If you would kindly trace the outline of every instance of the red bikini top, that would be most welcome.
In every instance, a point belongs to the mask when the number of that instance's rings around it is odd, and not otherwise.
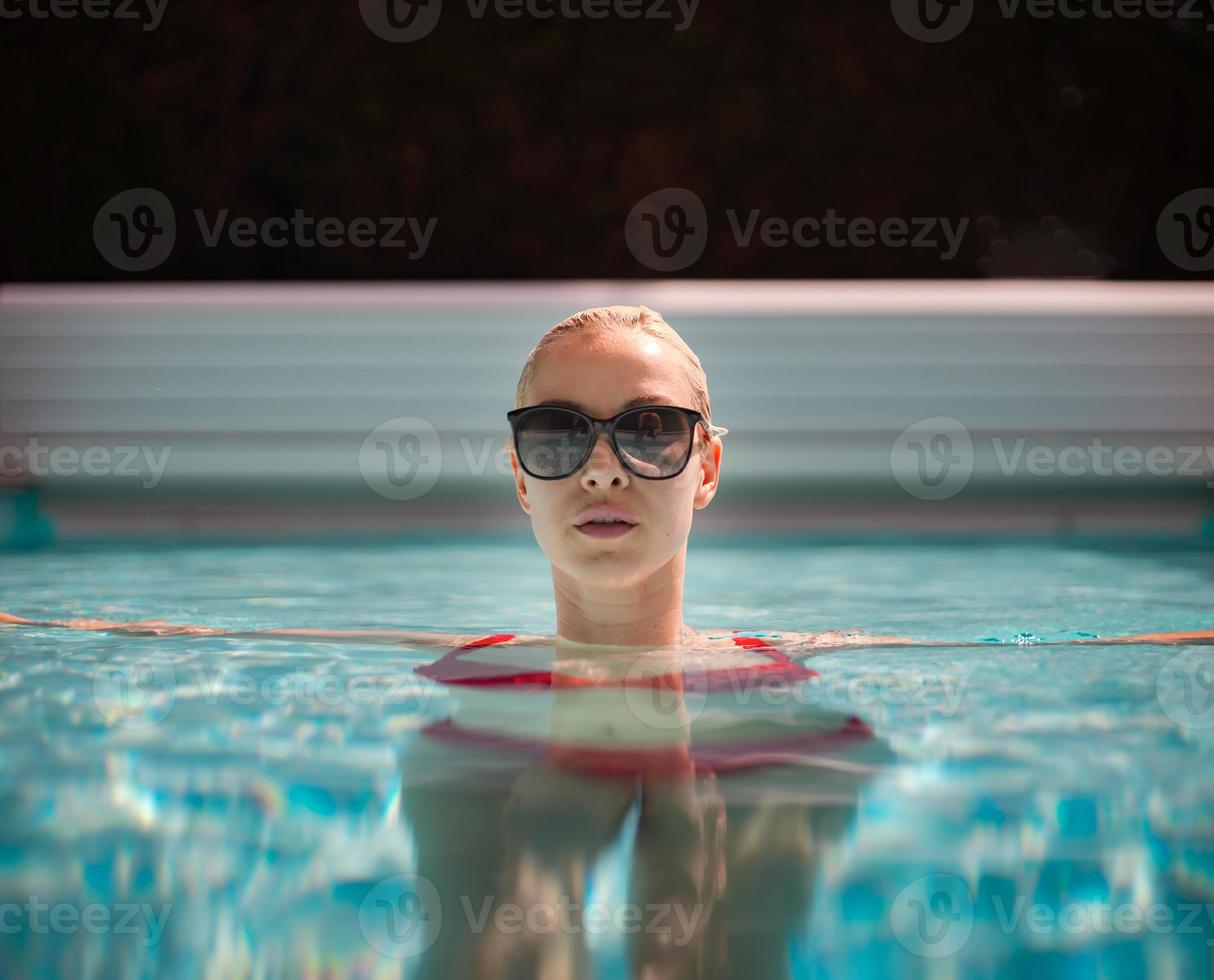
[[[653,675],[614,682],[606,682],[548,670],[519,670],[508,665],[463,659],[465,654],[474,650],[515,640],[515,634],[497,634],[481,638],[450,651],[437,661],[415,668],[416,673],[433,681],[453,685],[507,687],[518,689],[535,689],[618,686],[627,687],[668,687],[681,676],[683,691],[691,693],[719,691],[734,688],[740,678],[755,674],[788,682],[815,679],[820,674],[796,662],[758,637],[733,636],[735,645],[765,656],[770,662],[731,667],[687,671],[680,674]]]
[[[874,731],[857,716],[845,716],[838,728],[796,733],[777,739],[751,739],[703,745],[660,747],[601,747],[561,744],[541,739],[469,729],[449,719],[430,723],[421,730],[425,736],[462,748],[491,748],[535,761],[542,760],[583,774],[602,777],[666,779],[682,777],[698,771],[728,773],[775,765],[809,765],[871,739]],[[417,674],[443,684],[509,688],[526,691],[540,691],[557,687],[605,687],[608,683],[552,671],[521,671],[510,666],[463,659],[467,652],[513,640],[513,633],[487,636],[452,650],[435,662],[414,669]],[[711,692],[734,688],[740,678],[755,675],[789,681],[817,679],[819,673],[796,662],[758,637],[734,636],[734,645],[763,655],[770,662],[629,679],[610,684],[629,687],[670,687],[681,678],[683,692]]]

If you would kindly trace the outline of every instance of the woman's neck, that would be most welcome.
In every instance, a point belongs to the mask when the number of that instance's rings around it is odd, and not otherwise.
[[[695,633],[683,623],[682,610],[685,552],[681,552],[645,580],[624,587],[612,588],[586,585],[553,567],[553,583],[557,617],[557,640],[577,644],[650,648],[684,645]]]

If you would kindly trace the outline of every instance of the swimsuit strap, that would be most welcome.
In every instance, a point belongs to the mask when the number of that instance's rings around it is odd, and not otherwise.
[[[437,661],[415,668],[416,673],[433,681],[452,685],[508,687],[539,690],[553,688],[620,686],[642,688],[672,687],[674,681],[680,678],[684,692],[707,692],[724,690],[735,686],[740,678],[754,674],[790,682],[817,678],[819,673],[794,661],[781,651],[757,637],[733,636],[735,645],[762,655],[768,659],[769,663],[650,676],[608,684],[596,680],[558,672],[541,670],[502,672],[508,666],[461,659],[470,651],[509,642],[517,637],[513,634],[496,634],[480,638],[450,651]]]

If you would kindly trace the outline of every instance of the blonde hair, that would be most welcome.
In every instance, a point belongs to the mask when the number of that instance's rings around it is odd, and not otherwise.
[[[565,337],[590,329],[618,328],[639,330],[668,344],[682,356],[686,363],[686,374],[693,393],[693,405],[689,406],[701,412],[707,422],[711,420],[711,411],[706,374],[697,355],[658,312],[643,306],[614,306],[593,308],[581,311],[556,324],[546,332],[528,355],[516,387],[515,408],[523,407],[527,389],[535,373],[539,357],[552,345]]]

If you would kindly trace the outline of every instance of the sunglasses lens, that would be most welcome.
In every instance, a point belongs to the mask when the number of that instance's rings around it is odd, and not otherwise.
[[[537,408],[523,414],[516,423],[516,444],[522,466],[528,473],[541,478],[557,478],[569,475],[576,470],[585,455],[590,442],[591,429],[585,419],[568,410],[560,408]]]
[[[685,414],[674,409],[644,408],[627,413],[620,417],[615,430],[616,441],[621,455],[632,470],[643,477],[658,478],[671,476],[679,472],[686,464],[692,444],[693,424]]]

